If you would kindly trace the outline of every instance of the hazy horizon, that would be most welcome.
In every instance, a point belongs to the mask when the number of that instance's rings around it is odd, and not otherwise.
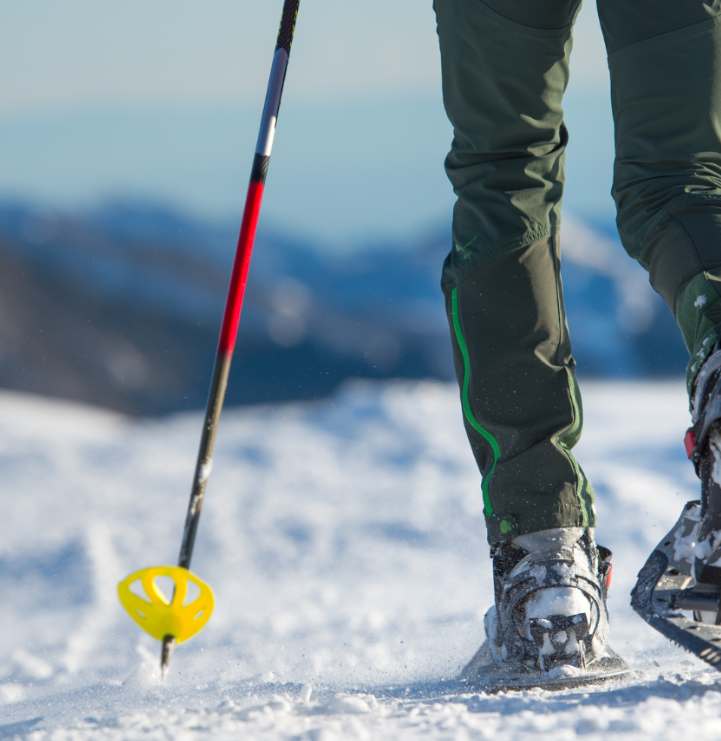
[[[131,0],[120,6],[99,6],[89,0],[68,0],[61,5],[46,6],[41,16],[29,5],[6,4],[0,38],[0,63],[8,71],[0,86],[0,198],[25,200],[52,208],[85,209],[114,197],[163,203],[208,220],[239,219],[249,172],[281,3],[217,0],[212,11],[189,0],[158,0],[150,6]],[[431,3],[403,0],[391,4],[370,0],[360,8],[335,0],[304,0],[301,7],[262,219],[275,228],[342,245],[378,236],[403,240],[450,218],[454,197],[442,168],[453,132],[442,108],[439,56]],[[566,212],[596,223],[614,218],[610,191],[613,144],[605,54],[593,7],[584,8],[576,25],[571,84],[564,104],[571,135],[567,165]]]

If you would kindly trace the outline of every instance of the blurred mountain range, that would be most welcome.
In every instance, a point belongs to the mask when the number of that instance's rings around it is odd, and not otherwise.
[[[204,407],[236,239],[236,227],[204,223],[163,207],[118,201],[84,214],[53,213],[22,203],[0,204],[0,387],[84,401],[142,417]],[[443,226],[408,244],[374,242],[359,250],[339,252],[266,228],[258,234],[226,403],[233,405],[316,398],[329,394],[348,378],[453,378],[450,344],[439,284],[440,268],[449,243],[448,227]],[[563,235],[565,296],[579,376],[609,377],[681,376],[686,362],[685,351],[670,313],[649,286],[645,272],[624,255],[612,225],[591,226],[566,218]]]

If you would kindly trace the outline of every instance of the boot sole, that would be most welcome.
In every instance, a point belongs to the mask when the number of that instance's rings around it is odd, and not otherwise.
[[[501,666],[493,662],[487,640],[462,672],[461,681],[470,687],[488,692],[498,692],[508,690],[523,690],[537,687],[548,690],[557,691],[592,684],[596,684],[624,677],[629,673],[629,669],[623,659],[607,646],[605,656],[600,657],[589,664],[585,671],[569,666],[558,667],[544,673],[518,665]]]

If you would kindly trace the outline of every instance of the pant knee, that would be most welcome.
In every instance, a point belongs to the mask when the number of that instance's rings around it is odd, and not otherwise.
[[[446,161],[446,170],[457,197],[453,228],[455,279],[456,284],[485,262],[513,247],[529,244],[557,233],[560,223],[560,207],[564,177],[564,155],[568,136],[563,122],[562,97],[568,82],[572,27],[536,28],[513,21],[479,0],[435,0],[442,61],[444,105],[455,130],[452,149]]]

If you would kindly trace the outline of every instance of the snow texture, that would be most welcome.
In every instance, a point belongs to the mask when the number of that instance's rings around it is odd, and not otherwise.
[[[165,684],[158,674],[159,644],[136,628],[115,597],[117,582],[138,568],[174,562],[179,546],[202,421],[198,413],[143,423],[93,409],[10,394],[0,394],[0,464],[3,482],[0,527],[0,738],[39,741],[249,739],[328,741],[339,739],[639,739],[721,738],[721,675],[657,634],[630,610],[628,594],[648,554],[677,518],[684,502],[697,496],[698,485],[682,446],[688,407],[682,384],[585,385],[586,431],[577,453],[598,494],[598,541],[615,550],[615,569],[610,601],[612,645],[634,668],[629,678],[601,686],[551,693],[538,690],[492,695],[465,689],[452,681],[482,642],[484,614],[493,598],[478,476],[464,436],[457,389],[439,384],[348,385],[336,398],[322,402],[228,411],[222,420],[192,569],[215,588],[216,612],[204,631],[177,649]]]

